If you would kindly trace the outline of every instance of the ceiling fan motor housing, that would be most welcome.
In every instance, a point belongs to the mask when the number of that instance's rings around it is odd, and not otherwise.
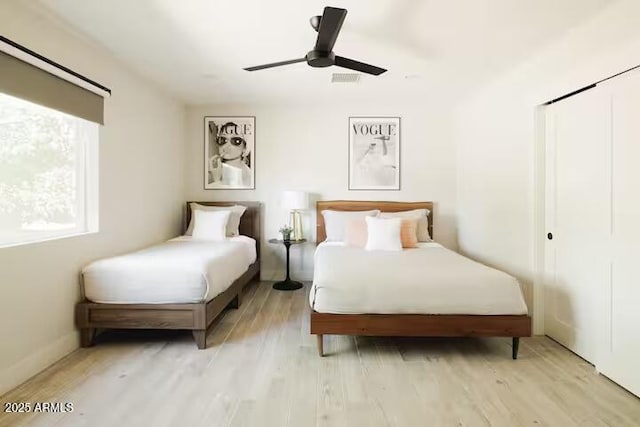
[[[307,53],[306,58],[308,65],[315,67],[327,67],[335,64],[335,56],[333,52],[325,52],[313,50]]]

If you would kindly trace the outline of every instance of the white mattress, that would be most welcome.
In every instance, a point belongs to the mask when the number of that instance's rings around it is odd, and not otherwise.
[[[210,300],[224,291],[256,260],[256,241],[246,236],[235,236],[223,242],[214,242],[194,240],[189,236],[182,236],[163,243],[135,252],[94,262],[83,269],[84,295],[91,301],[100,303],[129,304],[193,303]]]
[[[469,259],[436,243],[420,243],[418,248],[395,252],[371,251],[328,242],[319,244],[316,250],[314,279],[309,299],[311,306],[316,312],[343,314],[457,314],[480,315],[527,315],[527,308],[518,282],[514,277]]]

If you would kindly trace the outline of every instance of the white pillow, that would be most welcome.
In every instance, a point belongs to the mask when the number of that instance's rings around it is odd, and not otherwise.
[[[418,219],[417,232],[417,240],[420,242],[429,242],[433,240],[429,234],[429,221],[428,219],[429,209],[415,209],[415,210],[396,212],[382,212],[379,216],[382,218],[391,218],[414,219]]]
[[[227,226],[226,233],[227,237],[239,236],[239,226],[241,217],[246,210],[246,207],[241,205],[225,206],[207,206],[194,203],[190,203],[190,206],[192,214],[192,218],[188,227],[185,233],[186,237],[192,235],[194,224],[193,216],[196,210],[209,211],[229,211],[231,212]]]
[[[346,211],[324,210],[321,212],[324,218],[326,237],[326,242],[341,242],[345,240],[347,223],[355,219],[376,216],[381,212],[379,210],[359,211]]]
[[[387,219],[371,217],[367,217],[365,218],[367,225],[367,243],[364,249],[370,251],[376,250],[391,251],[402,251],[401,230],[402,218],[391,218]]]
[[[194,223],[192,238],[196,240],[223,241],[226,240],[226,228],[231,212],[230,210],[220,211],[214,211],[194,210]]]

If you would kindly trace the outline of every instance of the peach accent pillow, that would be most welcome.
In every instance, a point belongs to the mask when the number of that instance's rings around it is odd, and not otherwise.
[[[429,209],[415,209],[415,210],[395,212],[384,212],[380,213],[379,217],[384,218],[396,218],[398,217],[404,219],[418,219],[417,236],[419,242],[429,242],[433,240],[429,234],[429,221],[428,217],[429,213]]]
[[[418,219],[402,219],[401,226],[400,235],[403,248],[416,248],[418,242],[417,235]]]
[[[347,246],[351,246],[363,248],[366,246],[368,236],[367,231],[367,225],[364,217],[347,220],[345,228],[345,243]]]

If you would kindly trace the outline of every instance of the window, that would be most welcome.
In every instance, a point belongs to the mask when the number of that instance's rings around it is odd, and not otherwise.
[[[104,123],[104,98],[112,92],[106,87],[11,40],[0,35],[0,247],[50,239],[96,231],[98,226],[98,142],[99,126]]]
[[[97,159],[99,124],[16,98],[0,92],[0,246],[5,246],[44,240],[83,233],[97,231],[97,205],[98,164]]]

